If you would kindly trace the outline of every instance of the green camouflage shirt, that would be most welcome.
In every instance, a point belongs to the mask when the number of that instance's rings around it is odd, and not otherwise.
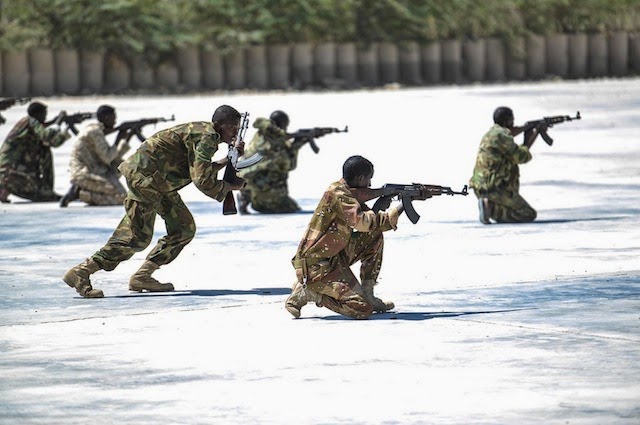
[[[190,122],[159,131],[145,140],[136,152],[120,165],[119,169],[128,180],[149,177],[153,179],[153,187],[162,192],[166,193],[178,190],[193,182],[199,190],[210,197],[221,201],[229,190],[227,183],[217,178],[218,171],[224,167],[212,162],[212,158],[221,142],[220,136],[215,130],[211,122]]]
[[[240,171],[239,176],[245,178],[250,178],[251,174],[260,171],[266,170],[283,173],[287,173],[295,168],[297,160],[297,153],[300,146],[294,146],[284,130],[280,128],[271,120],[264,118],[257,118],[252,126],[258,130],[250,142],[245,150],[244,157],[249,157],[257,152],[262,155],[263,159],[255,165],[246,168]]]
[[[311,220],[296,253],[295,259],[305,258],[313,260],[328,259],[336,256],[349,244],[353,231],[364,232],[370,232],[377,229],[384,231],[396,229],[398,218],[398,210],[394,208],[388,212],[382,211],[376,213],[358,202],[351,192],[349,187],[343,179],[332,184],[327,189],[314,212]]]
[[[57,147],[63,144],[70,136],[67,132],[61,132],[59,128],[46,127],[33,117],[25,117],[18,121],[8,135],[0,149],[0,175],[10,170],[26,173],[39,173],[42,158],[46,155],[46,151],[53,147]]]
[[[470,187],[480,191],[501,190],[509,190],[517,192],[519,188],[519,164],[528,162],[532,157],[528,147],[521,145],[516,145],[510,130],[495,123],[484,136],[481,141],[472,177],[470,181]]]

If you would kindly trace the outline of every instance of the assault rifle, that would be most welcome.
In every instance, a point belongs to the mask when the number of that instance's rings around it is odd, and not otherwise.
[[[567,121],[580,120],[581,116],[579,111],[577,111],[576,116],[572,117],[568,115],[563,115],[544,117],[538,120],[527,121],[523,127],[517,127],[512,131],[513,137],[525,131],[525,141],[527,138],[527,134],[534,129],[537,129],[540,135],[546,143],[550,146],[553,144],[553,139],[548,134],[546,130],[556,124],[559,124]]]
[[[115,127],[113,131],[117,131],[121,133],[128,131],[132,132],[133,134],[137,136],[140,142],[144,142],[145,138],[142,134],[142,128],[148,125],[155,124],[159,122],[166,122],[175,121],[175,117],[173,114],[170,118],[166,118],[162,117],[141,119],[139,120],[122,122],[119,126]],[[121,139],[118,136],[117,139]]]
[[[88,112],[81,112],[83,113],[78,113],[70,115],[65,115],[60,121],[66,123],[71,131],[76,135],[78,134],[78,130],[75,127],[75,125],[80,123],[85,120],[93,118],[96,118],[96,113]]]
[[[32,100],[30,97],[9,97],[11,98],[0,99],[0,111],[5,110],[17,104],[24,104]],[[0,125],[6,123],[6,119],[0,114]]]
[[[380,188],[375,189],[369,188],[353,188],[351,191],[357,200],[362,203],[377,198],[396,198],[401,201],[408,218],[413,224],[417,223],[420,217],[413,207],[412,200],[425,200],[434,196],[447,195],[453,196],[458,195],[468,196],[468,190],[466,184],[460,192],[452,190],[451,187],[413,183],[411,184],[386,184]],[[375,207],[373,211],[378,212]]]
[[[241,160],[239,158],[239,153],[235,145],[230,143],[227,158],[227,163],[222,181],[225,181],[232,184],[237,182],[239,178],[237,175],[238,170],[251,166],[262,160],[262,156],[257,153],[248,158]],[[223,215],[230,215],[237,214],[237,210],[233,193],[233,191],[229,191],[223,201]],[[244,142],[244,137],[248,128],[249,118],[249,112],[242,113],[241,125],[239,126],[235,141],[240,142]]]
[[[318,127],[307,129],[301,129],[294,133],[288,135],[294,139],[294,143],[301,146],[305,143],[309,143],[309,144],[312,149],[316,155],[319,151],[319,148],[316,143],[315,139],[326,135],[332,133],[344,133],[348,132],[348,125],[342,130],[337,128],[325,127]]]

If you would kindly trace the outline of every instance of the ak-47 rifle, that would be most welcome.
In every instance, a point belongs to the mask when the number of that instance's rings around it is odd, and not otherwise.
[[[223,181],[233,184],[237,182],[239,178],[236,173],[241,169],[246,168],[259,162],[263,157],[257,153],[245,159],[240,159],[239,153],[235,145],[230,143],[227,156],[227,163],[223,177]],[[233,191],[229,191],[223,201],[223,215],[230,215],[237,214],[237,210],[233,193]],[[248,128],[249,120],[249,113],[246,112],[241,115],[241,122],[236,136],[234,142],[244,142],[244,137]]]
[[[122,122],[121,124],[114,129],[114,131],[123,132],[130,131],[137,136],[140,142],[144,142],[145,138],[142,133],[142,128],[148,125],[155,124],[159,122],[166,122],[175,121],[175,117],[173,114],[170,118],[166,118],[162,117],[141,119],[139,120]],[[120,137],[116,138],[119,139]]]
[[[62,118],[61,122],[66,123],[71,131],[76,135],[78,134],[78,130],[74,126],[88,119],[96,118],[96,113],[90,112],[80,112],[82,113],[77,113],[70,115],[66,115]]]
[[[30,97],[11,97],[9,98],[5,98],[0,100],[0,111],[5,110],[17,104],[24,104],[32,100]],[[0,125],[6,123],[6,119],[0,114]]]
[[[316,143],[315,139],[326,135],[332,133],[343,133],[348,132],[348,125],[342,130],[337,128],[325,127],[318,127],[307,129],[301,129],[296,132],[288,135],[293,138],[295,144],[303,145],[304,143],[308,143],[316,155],[319,151],[319,148]]]
[[[449,187],[415,183],[410,184],[386,184],[379,188],[352,188],[351,191],[359,202],[363,203],[372,199],[385,197],[390,198],[396,197],[401,201],[408,218],[413,224],[417,223],[420,217],[413,206],[412,200],[424,200],[434,196],[445,195],[451,196],[458,195],[468,196],[467,184],[463,187],[462,191],[456,192]],[[377,212],[375,207],[373,211]]]
[[[579,111],[577,111],[576,116],[572,117],[568,115],[563,115],[544,117],[541,119],[528,121],[521,127],[515,127],[512,131],[512,135],[515,136],[523,132],[525,133],[525,141],[528,137],[527,136],[533,129],[537,129],[540,135],[546,143],[550,146],[553,144],[553,139],[548,134],[546,130],[556,124],[559,124],[567,121],[580,120],[581,116]]]

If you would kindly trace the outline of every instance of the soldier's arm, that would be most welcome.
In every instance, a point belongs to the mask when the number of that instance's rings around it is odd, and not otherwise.
[[[513,159],[517,163],[525,163],[531,160],[532,156],[529,150],[529,147],[525,145],[519,145],[516,143],[511,135],[504,133],[499,133],[497,137],[498,139],[498,144],[503,155]]]
[[[69,133],[67,127],[65,130],[61,130],[59,126],[55,126],[45,127],[42,124],[38,123],[40,125],[34,126],[34,130],[39,137],[42,142],[45,146],[54,147],[59,147],[72,136]]]
[[[81,136],[92,146],[92,150],[104,164],[109,165],[111,162],[120,157],[130,149],[130,146],[127,139],[121,139],[119,142],[112,146],[108,143],[103,131],[98,128],[93,128],[85,133]]]
[[[212,161],[213,156],[217,150],[220,137],[217,133],[209,134],[191,135],[193,142],[187,143],[190,177],[198,189],[206,195],[219,201],[223,200],[230,188],[228,183],[218,179],[218,171],[224,166]]]
[[[387,212],[383,211],[375,212],[371,210],[364,211],[355,197],[347,193],[339,193],[335,198],[336,208],[343,217],[346,223],[352,228],[360,232],[370,232],[381,227],[383,231],[397,229],[399,210],[394,208]]]

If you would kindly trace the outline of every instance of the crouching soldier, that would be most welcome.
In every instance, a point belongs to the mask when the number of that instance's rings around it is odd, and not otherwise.
[[[380,197],[371,209],[357,200],[352,190],[370,187],[374,171],[373,164],[362,156],[352,156],[343,164],[343,178],[329,186],[316,208],[296,254],[292,261],[297,279],[291,294],[285,302],[285,308],[296,318],[300,317],[302,307],[310,301],[343,315],[358,319],[366,319],[374,312],[384,312],[395,307],[392,302],[385,302],[374,295],[374,288],[381,268],[383,249],[383,232],[396,228],[399,216],[403,211],[402,204],[385,212],[390,205],[391,197]],[[349,266],[361,261],[359,283]]]
[[[241,116],[239,112],[230,106],[224,105],[216,109],[210,122],[190,122],[162,130],[147,139],[119,168],[126,179],[129,190],[124,201],[125,215],[105,246],[83,262],[69,270],[63,277],[64,281],[85,298],[103,298],[103,291],[92,287],[89,276],[99,270],[111,271],[121,262],[146,248],[152,239],[156,214],[160,215],[165,222],[167,234],[161,238],[148,255],[142,266],[129,280],[129,290],[140,292],[144,290],[155,292],[173,291],[174,287],[172,283],[161,283],[150,275],[161,266],[170,263],[194,237],[196,228],[193,217],[177,192],[192,182],[207,196],[222,201],[230,190],[238,190],[244,186],[244,181],[238,178],[230,183],[217,178],[218,171],[226,165],[227,157],[212,163],[212,158],[221,143],[234,143],[241,156],[244,149],[244,143],[236,142]]]
[[[64,195],[60,202],[60,207],[67,207],[70,202],[78,198],[89,205],[100,206],[122,205],[127,192],[119,180],[120,174],[117,167],[122,162],[124,154],[130,150],[129,140],[133,134],[132,132],[119,131],[114,144],[110,146],[106,139],[106,135],[115,131],[116,113],[115,109],[108,105],[103,105],[98,108],[96,115],[99,122],[87,125],[77,136],[71,154],[70,164],[71,186],[68,193]]]

